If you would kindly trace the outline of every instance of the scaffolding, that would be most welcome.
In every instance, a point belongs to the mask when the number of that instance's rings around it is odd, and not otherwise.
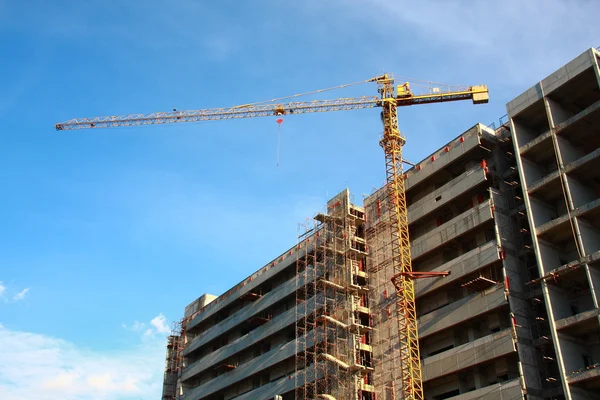
[[[518,176],[509,127],[505,123],[495,131],[499,141],[499,161],[504,164],[489,173],[496,194],[504,199],[504,207],[494,204],[495,212],[503,212],[508,218],[505,224],[501,224],[501,220],[497,219],[497,225],[514,249],[505,249],[500,245],[499,250],[503,260],[514,257],[513,269],[505,273],[504,282],[504,291],[509,304],[514,303],[511,320],[518,347],[521,367],[521,383],[525,392],[533,398],[554,396],[560,394],[560,383],[557,378],[559,373],[554,350],[546,306],[541,289],[533,284],[539,277],[539,271],[532,246],[531,229],[527,219],[522,189],[518,181]],[[515,278],[520,281],[515,289]],[[535,351],[527,351],[526,345]]]
[[[372,378],[377,400],[389,400],[400,399],[402,395],[402,387],[400,361],[400,348],[394,286],[390,278],[395,274],[391,256],[391,248],[390,217],[387,211],[388,207],[387,194],[385,187],[370,196],[370,200],[365,206],[367,224],[366,235],[369,253],[367,268],[369,275],[369,303],[373,313],[373,329],[372,338],[374,346],[374,372]]]
[[[186,320],[185,318],[173,323],[171,333],[168,337],[163,386],[162,400],[175,400],[177,397],[177,385],[180,372],[183,366],[183,354]]]
[[[365,267],[366,245],[359,227],[364,219],[364,213],[350,206],[348,194],[346,190],[328,203],[327,210],[301,226],[296,263],[296,318],[295,399],[362,399],[363,393],[370,391],[370,348],[368,334],[370,327],[370,319],[366,305],[366,274]]]

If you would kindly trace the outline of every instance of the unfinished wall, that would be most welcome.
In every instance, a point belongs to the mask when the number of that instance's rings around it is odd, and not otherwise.
[[[600,250],[600,150],[600,91],[598,62],[600,55],[596,50],[590,49],[509,103],[507,107],[520,177],[523,186],[525,210],[531,229],[532,250],[539,266],[539,279],[535,279],[540,295],[535,299],[546,304],[548,329],[546,344],[554,350],[559,370],[555,377],[550,376],[546,379],[560,382],[566,398],[595,398],[593,388],[600,385],[599,375],[589,372],[600,365],[597,357],[596,344],[600,335],[600,326],[596,317],[598,309],[597,272],[593,261]]]

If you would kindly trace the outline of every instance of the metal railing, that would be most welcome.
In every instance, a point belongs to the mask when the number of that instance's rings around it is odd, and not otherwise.
[[[488,125],[487,126],[495,130],[496,129],[502,126],[508,122],[508,118],[507,113],[499,118],[497,122],[495,121],[491,123]]]

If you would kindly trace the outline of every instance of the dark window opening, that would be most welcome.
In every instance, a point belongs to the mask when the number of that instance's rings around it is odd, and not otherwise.
[[[446,346],[435,351],[428,353],[428,357],[438,354],[451,349],[455,347],[454,346],[453,344]]]
[[[510,379],[510,375],[507,371],[506,373],[501,374],[497,376],[497,381],[500,382],[508,381]]]
[[[451,397],[456,396],[460,394],[460,390],[458,389],[454,389],[456,390],[449,391],[439,395],[432,398],[435,400],[440,400],[447,399]]]

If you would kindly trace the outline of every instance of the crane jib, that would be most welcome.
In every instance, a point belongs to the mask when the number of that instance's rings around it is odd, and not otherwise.
[[[348,110],[364,108],[372,108],[377,106],[382,102],[379,97],[366,96],[358,98],[344,98],[333,100],[319,100],[304,102],[292,102],[284,104],[272,104],[256,106],[238,106],[226,108],[165,112],[146,114],[141,114],[75,119],[54,125],[57,130],[64,130],[144,125],[202,121],[286,115]]]
[[[380,96],[373,96],[281,103],[282,100],[300,96],[295,95],[266,102],[240,105],[233,107],[167,112],[75,119],[54,125],[57,130],[69,130],[177,123],[313,113],[382,107],[381,117],[384,127],[383,138],[380,143],[384,151],[386,167],[386,186],[390,212],[389,222],[391,263],[394,273],[390,278],[396,290],[396,300],[400,362],[400,376],[403,398],[413,400],[424,400],[420,357],[414,279],[442,277],[448,273],[438,272],[425,273],[412,270],[407,207],[404,182],[402,150],[405,142],[398,128],[397,108],[405,106],[466,100],[471,100],[475,104],[487,103],[489,99],[487,86],[483,85],[451,89],[448,85],[443,91],[438,87],[428,87],[428,93],[416,94],[412,89],[409,81],[395,87],[393,76],[384,74],[364,82],[376,82]],[[394,352],[389,352],[380,357],[395,357]],[[375,297],[373,306],[381,306]],[[333,362],[330,358],[324,357],[325,362]],[[380,360],[383,365],[390,362]],[[414,83],[423,88],[422,83]]]

